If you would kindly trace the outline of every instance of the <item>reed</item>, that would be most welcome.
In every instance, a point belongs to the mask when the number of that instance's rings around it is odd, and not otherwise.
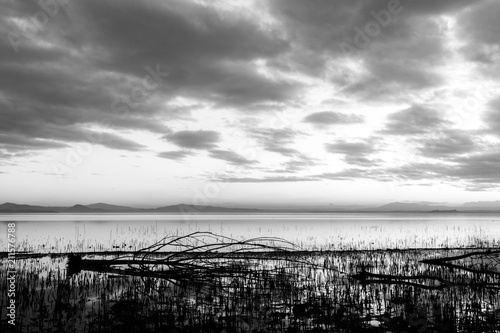
[[[27,254],[18,260],[19,305],[18,309],[19,319],[17,328],[19,332],[388,332],[493,332],[500,330],[500,296],[498,292],[500,259],[497,249],[404,249],[355,251],[346,243],[347,250],[331,251],[327,249],[305,250],[282,239],[265,237],[241,240],[205,232],[195,232],[185,235],[171,235],[138,250],[127,252],[76,253],[60,255],[31,256]],[[5,272],[0,269],[0,289],[2,293],[7,289]],[[6,303],[0,298],[3,319]],[[8,327],[2,322],[2,331]]]

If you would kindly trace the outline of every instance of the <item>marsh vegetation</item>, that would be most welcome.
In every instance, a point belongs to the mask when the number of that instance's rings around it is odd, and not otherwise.
[[[142,249],[131,251],[38,254],[28,253],[18,256],[18,314],[17,331],[22,332],[497,332],[500,328],[500,250],[481,244],[481,249],[427,249],[314,251],[302,249],[281,238],[266,237],[238,240],[209,232],[195,232],[185,235],[170,235]],[[0,272],[0,289],[5,293],[6,279],[4,271]],[[7,326],[6,321],[2,321],[2,332]],[[2,299],[2,312],[6,305]]]

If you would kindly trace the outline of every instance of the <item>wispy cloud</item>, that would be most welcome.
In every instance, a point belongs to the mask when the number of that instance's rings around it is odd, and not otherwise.
[[[348,124],[359,123],[363,122],[363,117],[358,115],[338,113],[339,112],[326,111],[321,112],[313,113],[304,118],[304,122],[311,123],[317,126],[325,126],[337,124]]]
[[[241,183],[271,183],[294,182],[307,182],[318,181],[318,178],[310,177],[306,177],[284,176],[272,176],[270,177],[255,178],[247,177],[243,177],[239,178],[235,177],[221,177],[214,180],[222,182]]]
[[[178,150],[176,151],[172,151],[162,152],[158,153],[158,156],[162,158],[176,160],[181,160],[187,157],[194,155],[193,153],[189,151]]]
[[[303,134],[298,131],[288,128],[275,129],[271,128],[258,128],[249,130],[250,136],[255,139],[256,139],[258,143],[264,150],[280,154],[286,156],[291,156],[300,152],[296,149],[289,146],[294,144],[296,138]]]
[[[163,136],[163,138],[172,143],[178,146],[183,148],[194,149],[201,149],[206,150],[215,148],[220,140],[220,135],[218,132],[214,131],[199,130],[197,131],[186,130],[184,131],[174,132],[170,134]]]
[[[211,150],[210,153],[210,157],[226,161],[234,165],[243,165],[256,164],[257,162],[258,161],[248,159],[232,151],[226,150],[221,150],[217,149],[215,150]]]

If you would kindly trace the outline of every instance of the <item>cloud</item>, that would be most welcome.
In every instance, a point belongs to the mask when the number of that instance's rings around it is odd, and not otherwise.
[[[331,143],[325,144],[325,147],[328,152],[332,153],[347,154],[351,155],[366,154],[373,152],[373,147],[369,143],[363,142],[349,142],[341,141],[343,142]]]
[[[285,162],[281,163],[282,168],[276,169],[272,169],[268,172],[277,173],[295,173],[306,170],[318,165],[321,165],[322,163],[318,161],[318,159],[313,158],[309,156],[300,153],[296,154]]]
[[[218,132],[212,131],[200,130],[196,131],[188,130],[170,133],[162,137],[172,143],[182,148],[195,149],[207,150],[215,148],[220,140],[220,136]]]
[[[10,165],[11,163],[6,161],[9,161],[15,158],[21,157],[25,157],[34,154],[31,152],[23,151],[19,151],[16,149],[9,150],[4,147],[0,147],[0,165]]]
[[[500,153],[497,149],[474,154],[469,156],[458,157],[453,160],[457,164],[449,170],[446,170],[446,174],[456,180],[464,180],[470,183],[468,185],[473,187],[476,184],[481,184],[481,186],[490,185],[493,187],[500,187]]]
[[[297,156],[284,163],[285,169],[287,172],[291,172],[291,173],[299,171],[310,168],[319,164],[318,160],[302,154],[301,154]]]
[[[113,149],[125,150],[134,151],[143,151],[146,147],[133,141],[111,133],[103,133],[97,134],[99,133],[94,132],[95,135],[99,135],[102,137],[102,141],[100,141],[100,144],[106,147]]]
[[[303,121],[309,123],[316,124],[314,125],[324,126],[336,124],[348,124],[359,123],[363,122],[363,117],[357,115],[349,114],[345,114],[336,112],[326,111],[321,112],[313,113],[305,117]]]
[[[0,134],[0,146],[4,146],[4,148],[11,151],[16,150],[31,149],[35,150],[42,149],[52,149],[63,148],[67,147],[67,144],[50,140],[44,140],[33,138],[28,137],[16,134],[7,135],[3,134]]]
[[[479,147],[475,139],[473,131],[455,130],[448,129],[416,140],[416,142],[421,145],[417,148],[423,156],[439,159],[452,158],[458,155],[475,152]]]
[[[296,137],[302,135],[302,133],[292,129],[288,128],[277,129],[269,128],[259,128],[255,129],[253,128],[248,131],[250,136],[258,141],[258,142],[265,150],[283,155],[284,156],[292,156],[299,153],[299,151],[293,148],[291,148],[288,146],[294,144]]]
[[[406,166],[397,168],[393,168],[386,170],[401,179],[422,180],[426,179],[441,182],[449,182],[457,186],[462,186],[468,189],[500,189],[500,155],[497,149],[494,149],[466,156],[458,156],[447,160],[446,163],[411,163]]]
[[[235,177],[225,177],[217,178],[216,181],[224,182],[241,183],[267,183],[290,182],[303,182],[318,181],[319,179],[312,177],[306,177],[284,176],[273,176],[269,177],[258,178],[244,177],[239,178]]]
[[[166,122],[178,116],[177,107],[168,103],[182,97],[203,103],[242,110],[260,105],[275,105],[295,97],[302,84],[289,77],[270,77],[262,74],[255,62],[278,57],[290,49],[290,43],[272,26],[265,26],[256,16],[223,10],[219,6],[205,5],[188,1],[152,1],[146,4],[133,1],[90,1],[74,2],[49,19],[48,23],[36,31],[33,40],[23,37],[25,26],[33,15],[42,9],[36,2],[9,2],[0,15],[0,28],[21,41],[16,54],[8,38],[0,38],[0,129],[3,133],[56,141],[62,139],[57,133],[69,127],[76,130],[96,126],[112,129],[144,130],[159,133],[167,132]],[[128,145],[109,137],[109,146],[124,147]]]
[[[327,152],[336,154],[340,154],[344,155],[343,160],[348,164],[358,166],[370,167],[379,164],[380,160],[376,158],[370,158],[370,154],[376,153],[375,144],[374,142],[365,141],[365,142],[360,141],[356,142],[341,141],[334,143],[329,143],[325,144],[325,148]]]
[[[76,142],[87,142],[113,149],[133,151],[149,151],[136,134],[152,134],[175,146],[177,150],[160,152],[157,156],[178,161],[207,150],[206,157],[225,161],[231,164],[258,167],[272,175],[258,178],[251,173],[232,178],[236,182],[314,181],[320,179],[372,179],[384,182],[396,179],[412,181],[448,181],[472,188],[497,184],[494,141],[500,132],[500,102],[493,100],[484,116],[483,129],[468,131],[454,129],[445,116],[454,110],[443,109],[455,100],[443,100],[445,94],[457,96],[455,85],[457,77],[451,68],[466,55],[462,68],[472,69],[496,82],[500,71],[500,29],[497,20],[500,4],[492,0],[425,0],[401,2],[402,12],[392,15],[377,33],[367,34],[367,25],[377,21],[373,14],[387,10],[388,0],[271,0],[226,4],[207,1],[181,0],[140,2],[131,0],[89,0],[72,3],[49,20],[31,40],[23,39],[17,54],[7,38],[0,39],[0,151],[8,158],[38,154],[42,150],[65,148]],[[327,152],[340,155],[347,166],[345,170],[308,176],[321,162],[313,150],[305,155],[304,138],[318,139],[317,134],[300,132],[305,123],[318,128],[337,125],[364,124],[368,135],[357,141],[341,140],[324,144]],[[0,30],[20,34],[41,6],[35,1],[8,1],[0,14]],[[240,155],[237,150],[224,150],[231,137],[225,137],[221,124],[237,124],[235,130],[243,130],[256,146],[278,158],[258,162]],[[285,128],[258,128],[275,111],[281,111],[300,121]],[[405,150],[417,152],[417,161],[410,160],[401,166],[379,157],[388,146],[395,155]],[[388,115],[383,130],[376,130],[383,113],[361,116],[362,112],[379,111],[372,108],[374,104],[384,110],[401,109]],[[208,117],[219,118],[220,122],[210,131],[203,122]],[[354,45],[356,38],[365,44],[347,53],[342,45]],[[329,111],[299,113],[305,110],[337,110],[340,102],[343,112]],[[177,130],[202,127],[208,130]]]
[[[330,172],[319,174],[313,176],[320,179],[329,180],[348,180],[364,178],[369,178],[369,177],[366,170],[358,168],[351,168],[337,172]]]
[[[377,158],[370,158],[366,156],[362,155],[354,156],[356,155],[347,155],[344,157],[344,161],[348,164],[352,165],[368,167],[372,167],[377,165],[381,163],[381,160]]]
[[[478,191],[483,190],[500,190],[500,154],[497,148],[492,148],[485,148],[483,152],[469,154],[465,155],[460,152],[455,155],[448,154],[445,159],[440,159],[439,162],[412,161],[400,166],[376,166],[372,168],[368,168],[350,167],[338,172],[333,172],[311,175],[310,177],[333,180],[349,180],[370,179],[382,182],[392,182],[396,181],[407,182],[407,184],[420,185],[424,182],[439,183],[449,183],[455,186],[470,190]]]
[[[368,168],[362,165],[347,168],[337,172],[332,172],[324,173],[314,176],[322,179],[337,180],[348,180],[371,179],[380,182],[409,181],[424,181],[449,179],[447,176],[443,176],[448,168],[448,166],[428,163],[410,163],[405,165],[394,167],[395,166],[384,167],[376,166],[372,168]]]
[[[258,162],[254,160],[250,160],[232,151],[226,150],[211,150],[209,156],[213,158],[223,160],[229,162],[230,164],[237,165],[248,165],[255,164]]]
[[[36,150],[62,148],[67,147],[69,142],[86,142],[92,144],[98,144],[113,149],[138,151],[146,147],[136,142],[113,133],[86,129],[83,125],[77,126],[73,121],[67,121],[62,117],[59,118],[59,113],[52,111],[44,114],[21,108],[17,111],[7,107],[0,112],[0,129],[3,133],[0,137],[0,144],[4,144],[6,149],[13,150]],[[52,121],[44,117],[52,117]]]
[[[497,23],[500,12],[500,4],[496,1],[489,0],[477,2],[471,9],[462,13],[458,18],[461,23],[458,27],[458,32],[463,43],[462,52],[468,60],[474,63],[481,74],[488,77],[498,78],[500,74],[500,28]]]
[[[162,158],[176,160],[181,160],[186,157],[194,155],[192,152],[188,151],[178,150],[179,151],[174,151],[162,152],[158,153],[158,156]]]
[[[283,147],[276,146],[278,145],[274,143],[270,143],[265,146],[265,150],[276,153],[286,156],[292,156],[299,153],[300,152],[296,149]]]
[[[163,64],[171,74],[161,87],[165,93],[176,94],[215,101],[222,105],[244,106],[260,102],[272,102],[286,100],[292,95],[296,84],[291,81],[283,79],[271,79],[259,74],[252,62],[256,59],[264,59],[275,57],[289,49],[289,42],[281,38],[277,30],[270,27],[264,27],[253,17],[239,13],[220,10],[217,6],[208,6],[188,1],[152,2],[146,5],[131,1],[109,2],[89,1],[78,5],[78,11],[83,15],[78,24],[88,28],[73,33],[81,36],[80,40],[103,46],[110,51],[103,57],[94,60],[96,65],[107,69],[140,77],[144,75],[143,69],[148,65]],[[137,20],[139,16],[148,20]],[[137,52],[129,52],[132,48]]]
[[[395,135],[404,135],[404,136],[421,134],[443,128],[451,123],[441,116],[443,115],[436,110],[423,106],[416,105],[404,110],[393,113],[388,116],[388,121],[385,129],[383,133]]]
[[[278,0],[270,2],[271,13],[280,21],[292,42],[294,52],[274,62],[275,66],[328,80],[335,84],[349,97],[369,102],[393,100],[403,101],[416,91],[440,86],[446,81],[438,67],[446,65],[452,53],[448,46],[449,34],[440,15],[455,16],[475,4],[466,1],[420,2],[400,2],[398,13],[394,13],[381,25],[373,13],[387,12],[389,2],[385,0],[373,1],[354,0],[348,1],[311,0],[305,3],[299,0]],[[370,36],[365,32],[370,24],[378,27],[376,32]],[[346,60],[359,62],[355,69],[344,64]]]
[[[489,109],[485,114],[484,117],[484,121],[487,125],[489,130],[494,134],[500,136],[500,98],[495,98],[488,103]]]

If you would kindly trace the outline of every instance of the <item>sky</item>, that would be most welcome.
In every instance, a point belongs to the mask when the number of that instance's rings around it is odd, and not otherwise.
[[[500,2],[493,0],[385,0],[248,0],[244,1],[174,0],[57,0],[26,1],[0,0],[0,202],[39,204],[66,204],[103,202],[141,206],[154,206],[180,203],[248,207],[364,205],[399,201],[453,203],[498,199],[500,192]]]

